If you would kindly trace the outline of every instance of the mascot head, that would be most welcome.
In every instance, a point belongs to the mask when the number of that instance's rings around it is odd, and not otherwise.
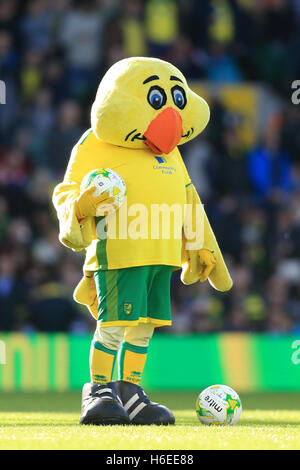
[[[170,63],[154,58],[135,57],[121,60],[113,65],[107,72],[100,83],[91,112],[91,124],[94,133],[101,141],[115,145],[135,149],[144,149],[148,147],[157,154],[169,154],[177,145],[181,145],[197,136],[206,126],[209,120],[209,108],[206,102],[189,88],[185,78],[179,70]]]

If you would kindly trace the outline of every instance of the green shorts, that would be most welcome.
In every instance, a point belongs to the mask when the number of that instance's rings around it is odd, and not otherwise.
[[[116,326],[131,326],[141,323],[152,323],[156,326],[171,325],[170,286],[171,276],[174,268],[170,266],[160,265],[156,266],[148,266],[134,267],[111,270],[100,270],[94,273],[94,277],[97,291],[98,303],[98,319],[101,327]]]

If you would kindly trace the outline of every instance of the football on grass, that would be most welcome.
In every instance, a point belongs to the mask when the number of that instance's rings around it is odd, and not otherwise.
[[[233,425],[237,423],[241,415],[242,409],[241,401],[237,392],[228,386],[224,385],[212,385],[202,391],[197,398],[196,403],[196,413],[201,423],[209,425]]]

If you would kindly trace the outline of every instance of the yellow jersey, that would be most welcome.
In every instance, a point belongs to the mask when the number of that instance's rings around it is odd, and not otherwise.
[[[96,138],[92,130],[88,130],[74,147],[64,178],[64,188],[70,186],[70,192],[75,193],[65,200],[74,200],[80,192],[80,184],[85,175],[92,170],[100,168],[109,168],[117,172],[125,180],[127,197],[126,203],[114,214],[109,215],[105,218],[93,218],[93,232],[92,241],[86,249],[86,257],[83,269],[87,271],[92,271],[150,265],[167,265],[181,268],[182,231],[184,214],[184,207],[186,203],[186,188],[191,182],[177,147],[167,155],[156,155],[149,149],[131,149],[105,143]]]

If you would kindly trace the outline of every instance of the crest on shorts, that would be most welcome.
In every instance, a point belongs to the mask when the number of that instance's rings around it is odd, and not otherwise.
[[[132,311],[132,303],[124,303],[123,306],[125,314],[129,315]]]

